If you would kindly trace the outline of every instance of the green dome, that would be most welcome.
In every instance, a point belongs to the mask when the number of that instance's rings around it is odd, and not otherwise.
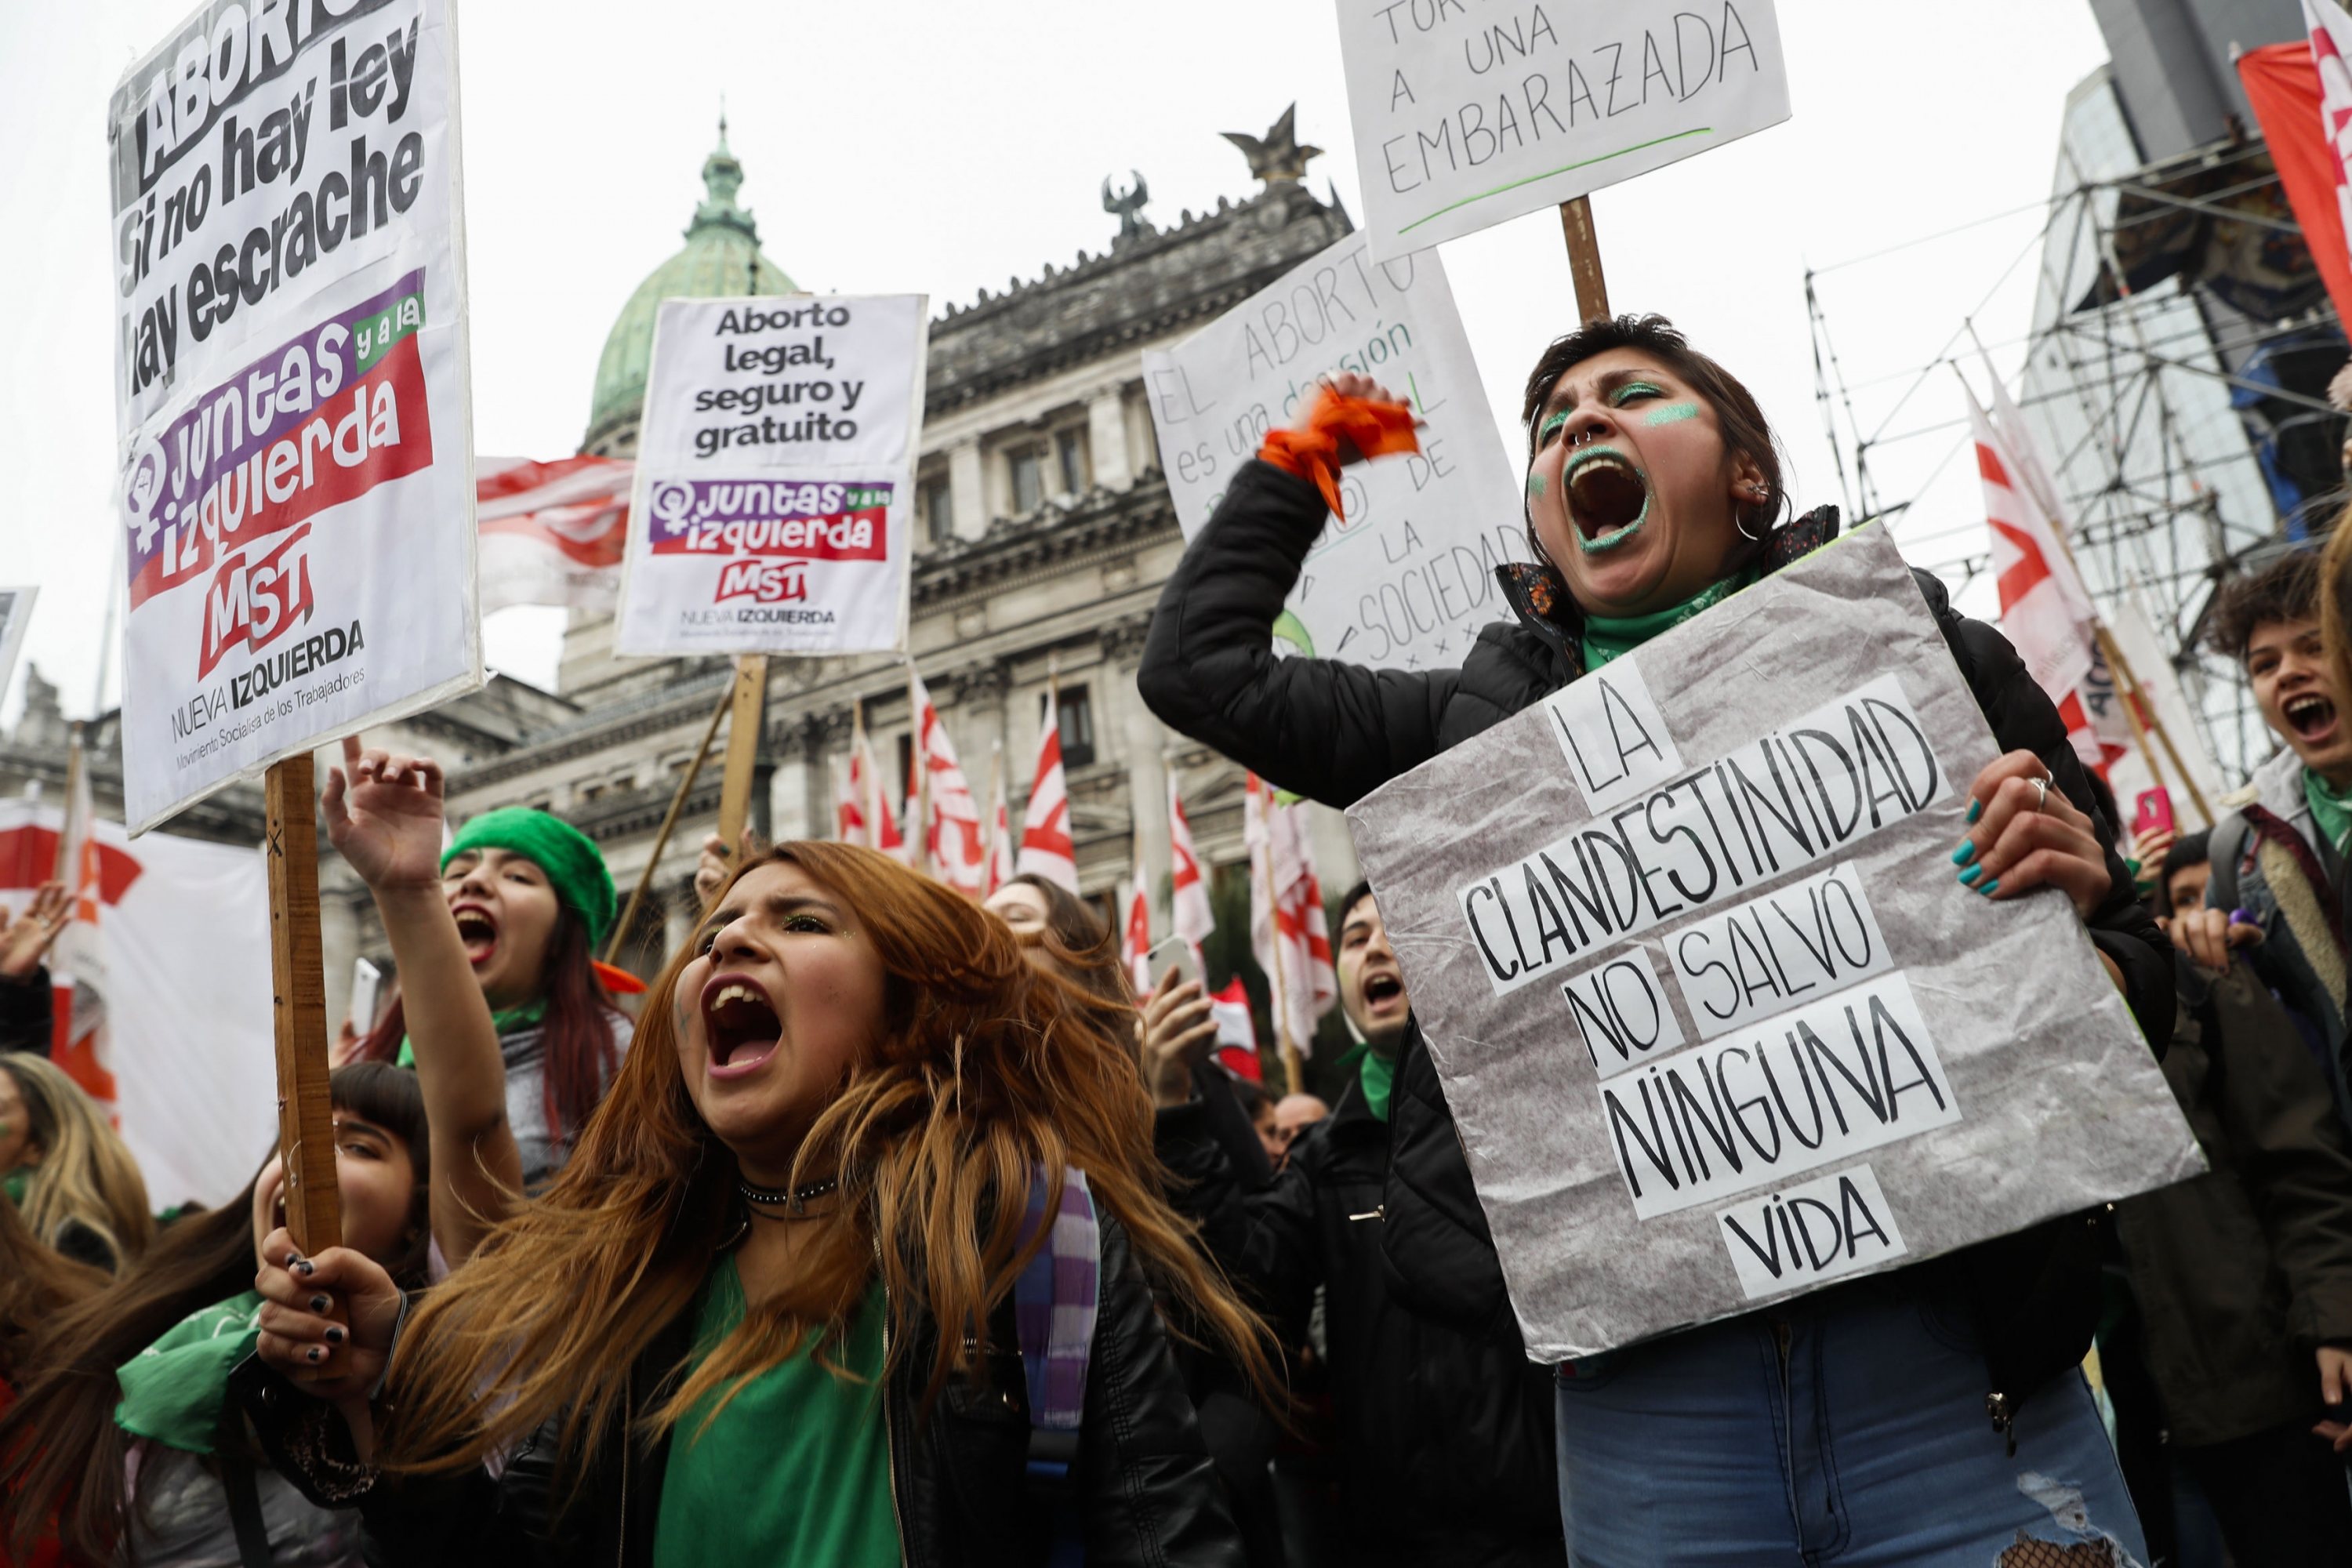
[[[737,205],[736,195],[743,177],[742,167],[728,149],[723,118],[718,148],[706,159],[701,174],[708,193],[685,232],[687,246],[647,276],[633,293],[611,329],[599,361],[583,451],[609,451],[616,437],[625,435],[631,449],[643,399],[659,301],[668,298],[780,295],[798,291],[795,282],[761,252],[753,214]]]

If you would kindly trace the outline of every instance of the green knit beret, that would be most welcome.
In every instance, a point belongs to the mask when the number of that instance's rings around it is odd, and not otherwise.
[[[617,899],[610,871],[595,844],[574,827],[546,812],[524,807],[506,807],[471,818],[457,832],[440,861],[445,871],[450,859],[462,853],[495,847],[525,856],[547,876],[561,903],[575,910],[585,922],[592,951],[601,946],[616,916]]]

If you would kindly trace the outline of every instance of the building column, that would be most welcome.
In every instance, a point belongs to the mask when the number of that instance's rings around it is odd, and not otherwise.
[[[1165,752],[1171,737],[1141,700],[1135,675],[1150,616],[1140,615],[1102,627],[1100,634],[1105,663],[1099,668],[1093,684],[1102,711],[1097,722],[1098,738],[1118,735],[1128,780],[1129,805],[1136,860],[1150,907],[1155,939],[1166,935],[1170,917],[1161,890],[1172,868]]]
[[[354,962],[364,953],[361,906],[373,903],[365,889],[341,885],[349,872],[338,872],[328,879],[320,900],[320,929],[328,1037],[331,1041],[338,1036],[351,1005]]]
[[[1115,386],[1095,396],[1088,404],[1088,438],[1093,480],[1098,486],[1118,491],[1131,488],[1135,470],[1130,458],[1124,408],[1124,387]]]
[[[976,436],[951,446],[948,455],[948,472],[954,533],[963,539],[978,539],[985,533],[992,513],[979,439]]]

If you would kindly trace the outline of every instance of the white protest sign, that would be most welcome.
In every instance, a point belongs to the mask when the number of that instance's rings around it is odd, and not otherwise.
[[[1337,0],[1341,47],[1371,254],[1384,258],[1420,249],[1649,172],[1780,122],[1791,112],[1774,0],[1615,0],[1601,5],[1555,0]]]
[[[1374,264],[1360,233],[1333,245],[1174,348],[1143,354],[1146,388],[1170,491],[1188,540],[1207,523],[1234,474],[1274,428],[1292,423],[1321,376],[1347,370],[1370,375],[1412,405],[1422,422],[1420,455],[1349,467],[1339,479],[1344,516],[1327,526],[1308,555],[1276,635],[1299,652],[1380,668],[1424,668],[1459,665],[1481,626],[1507,616],[1493,575],[1501,562],[1527,560],[1517,473],[1504,452],[1441,263],[1433,251]]]
[[[28,629],[31,616],[38,593],[37,586],[0,587],[0,699],[4,699]]]
[[[2067,898],[2053,889],[1994,903],[1954,878],[1970,780],[1996,753],[1982,715],[1892,542],[1875,526],[1808,556],[1601,668],[1559,696],[1608,680],[1622,700],[1539,703],[1378,790],[1350,809],[1349,821],[1466,1150],[1531,1357],[1547,1362],[1587,1355],[1736,1313],[1832,1279],[1902,1266],[2192,1175],[2202,1163],[2172,1096]],[[1648,742],[1683,759],[1679,770],[1595,807],[1574,755],[1608,775]],[[1620,710],[1653,714],[1663,733],[1610,726]]]
[[[616,647],[625,654],[829,654],[902,650],[907,619],[913,468],[919,448],[928,329],[925,296],[788,296],[663,301],[648,374],[621,590]]]
[[[368,723],[416,711],[480,684],[456,57],[450,0],[297,0],[262,7],[215,0],[128,70],[108,110],[121,522],[128,531],[123,733],[127,817],[141,831],[225,783]]]

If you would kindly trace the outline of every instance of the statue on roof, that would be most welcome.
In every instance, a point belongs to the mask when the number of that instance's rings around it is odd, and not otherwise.
[[[1295,132],[1296,103],[1291,104],[1261,138],[1236,132],[1223,132],[1223,137],[1241,150],[1247,160],[1251,174],[1264,184],[1296,183],[1303,179],[1307,162],[1324,153],[1321,148],[1299,143]]]
[[[1150,198],[1148,184],[1139,170],[1130,169],[1133,184],[1125,193],[1115,193],[1109,177],[1106,175],[1102,186],[1102,204],[1105,211],[1118,216],[1120,221],[1119,238],[1130,238],[1146,232],[1147,226],[1141,216],[1143,209]]]

